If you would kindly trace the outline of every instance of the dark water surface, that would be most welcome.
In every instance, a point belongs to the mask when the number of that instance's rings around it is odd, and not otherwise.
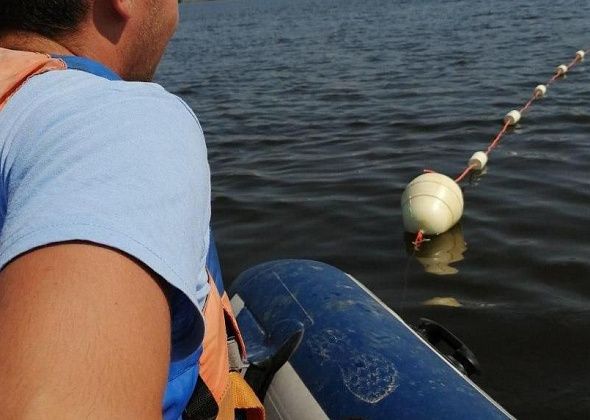
[[[533,87],[550,77],[556,65],[569,62],[576,50],[590,47],[590,2],[569,0],[510,1],[260,0],[225,0],[181,5],[181,25],[160,68],[158,80],[171,91],[182,96],[197,113],[206,133],[213,179],[213,215],[226,281],[258,262],[281,258],[310,258],[330,263],[354,275],[411,323],[424,316],[440,321],[463,339],[479,357],[484,373],[476,381],[518,418],[588,418],[590,414],[590,184],[590,64],[576,67],[565,80],[559,81],[493,154],[486,174],[465,184],[466,209],[459,229],[426,246],[418,257],[407,254],[399,203],[403,187],[425,167],[456,176],[473,152],[483,149],[499,128],[502,116],[527,100]],[[453,297],[462,307],[423,305],[433,297]],[[437,275],[431,271],[453,271],[438,260],[465,258],[453,264],[457,274]]]

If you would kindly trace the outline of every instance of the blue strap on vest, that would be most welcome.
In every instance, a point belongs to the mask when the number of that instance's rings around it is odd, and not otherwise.
[[[181,420],[183,412],[194,391],[198,376],[198,361],[202,353],[202,344],[195,350],[191,350],[190,339],[180,343],[173,339],[172,348],[172,358],[169,370],[169,375],[163,403],[163,415],[165,420]],[[187,331],[191,329],[194,321],[194,308],[186,296],[178,291],[172,291],[170,302],[173,314],[173,324],[172,328],[175,336],[178,330]],[[112,81],[122,80],[120,76],[105,66],[99,63],[84,57],[54,55],[53,58],[58,58],[65,62],[68,69],[80,70]],[[209,246],[206,263],[208,269],[221,295],[223,292],[223,284],[218,256],[213,234],[211,229]]]
[[[73,69],[83,71],[110,80],[121,80],[121,77],[116,73],[105,66],[99,63],[84,57],[72,56],[57,55],[53,55],[54,58],[60,59],[66,63],[68,69]]]
[[[221,297],[224,292],[224,288],[219,260],[218,253],[215,242],[213,230],[211,228],[210,233],[210,239],[209,246],[206,263],[207,268],[209,272],[214,280],[218,290]]]

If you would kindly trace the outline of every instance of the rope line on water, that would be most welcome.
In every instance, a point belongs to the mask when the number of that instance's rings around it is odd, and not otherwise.
[[[532,96],[520,109],[511,111],[504,117],[504,123],[501,129],[492,140],[485,152],[478,152],[472,156],[466,168],[454,179],[456,183],[460,182],[470,173],[474,170],[481,170],[487,162],[487,157],[497,146],[506,133],[509,127],[517,124],[525,112],[529,110],[533,103],[546,95],[547,89],[550,86],[583,60],[586,53],[590,52],[590,49],[577,51],[574,59],[567,65],[563,64],[558,66],[552,77],[547,81],[545,85],[539,85],[535,88]],[[424,172],[436,172],[431,170],[424,170]],[[480,153],[484,153],[486,157],[481,156]]]
[[[434,193],[426,188],[422,182],[408,184],[402,198],[402,204],[404,219],[404,223],[409,231],[417,232],[413,243],[415,251],[418,251],[422,243],[428,240],[424,235],[441,233],[446,230],[460,218],[463,210],[463,201],[461,189],[458,185],[463,180],[473,171],[480,171],[484,169],[488,161],[488,157],[506,134],[511,126],[515,126],[532,106],[534,102],[543,98],[547,93],[548,88],[557,81],[565,76],[570,70],[583,61],[585,56],[590,50],[577,50],[574,58],[567,64],[561,64],[555,68],[555,72],[544,85],[537,85],[534,89],[531,97],[521,108],[512,110],[504,116],[502,127],[492,140],[485,151],[477,151],[471,156],[466,167],[454,180],[436,172],[430,169],[424,169],[425,173],[432,174],[436,180],[435,184],[439,184],[438,193]],[[429,211],[416,214],[416,209],[425,208],[436,203],[435,208],[444,208],[438,205],[441,200],[450,211],[449,202],[456,211],[448,213],[454,218],[448,227],[439,219],[433,224],[427,219],[435,217]],[[425,204],[424,199],[413,209],[411,200],[403,201],[405,195],[411,198],[413,194],[417,194],[419,189],[422,197],[429,197]],[[455,200],[447,200],[446,196],[458,198]]]
[[[476,168],[476,166],[472,164],[473,165],[469,165],[455,180],[455,182],[459,183],[460,182],[474,169]]]
[[[506,132],[508,128],[510,125],[510,121],[506,121],[508,122],[505,122],[501,130],[500,131],[492,141],[490,145],[488,147],[485,152],[486,155],[489,155],[491,152],[497,145]]]

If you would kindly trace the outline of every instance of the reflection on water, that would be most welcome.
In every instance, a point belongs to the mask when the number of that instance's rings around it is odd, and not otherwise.
[[[479,184],[480,179],[486,175],[488,170],[488,166],[487,165],[481,170],[472,171],[469,176],[468,179],[469,186],[475,186]]]
[[[434,297],[425,301],[421,304],[428,306],[441,306],[458,308],[463,306],[456,298],[452,297]]]
[[[467,249],[462,230],[461,225],[457,224],[448,231],[437,236],[430,237],[428,241],[423,242],[415,253],[416,258],[423,266],[426,272],[439,275],[452,275],[458,273],[459,269],[451,265],[464,259],[463,254]],[[412,241],[413,237],[406,235],[406,246],[409,253],[414,252]]]

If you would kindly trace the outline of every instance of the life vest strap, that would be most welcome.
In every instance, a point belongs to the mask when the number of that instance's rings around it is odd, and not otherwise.
[[[243,410],[248,420],[263,420],[265,415],[263,406],[254,391],[241,375],[247,366],[245,347],[226,292],[221,297],[210,274],[209,276],[210,291],[204,308],[205,328],[205,336],[203,342],[203,353],[199,361],[199,376],[196,388],[183,415],[185,419],[195,420],[208,419],[212,418],[226,420],[234,419],[236,411]]]
[[[247,355],[246,350],[245,344],[232,308],[231,303],[228,296],[225,291],[221,296],[221,305],[224,313],[227,329],[230,333],[230,336],[233,336],[238,345],[241,356],[244,361]]]
[[[245,373],[245,371],[248,367],[249,363],[245,362],[240,350],[239,344],[234,337],[230,337],[227,342],[228,346],[228,350],[229,368],[231,372],[238,372],[241,374]]]
[[[44,73],[53,70],[62,70],[66,69],[66,65],[62,60],[56,59],[44,54],[6,49],[0,47],[0,61],[2,64],[0,67],[0,110],[4,107],[7,102],[12,96],[27,80],[36,75]]]
[[[235,410],[240,410],[244,412],[247,420],[262,420],[265,418],[265,414],[263,406],[253,390],[241,375],[237,372],[230,372],[229,376],[230,376],[232,403]]]

